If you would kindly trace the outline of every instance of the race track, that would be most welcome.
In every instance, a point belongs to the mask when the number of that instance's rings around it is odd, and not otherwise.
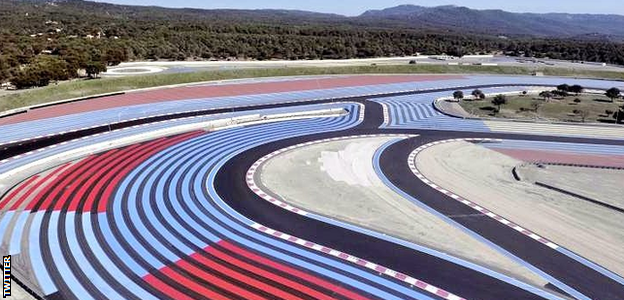
[[[470,90],[478,87],[490,93],[521,90],[527,87],[577,83],[589,88],[603,89],[624,84],[600,80],[527,77],[409,75],[405,76],[349,76],[245,81],[151,90],[51,106],[0,119],[0,178],[0,253],[12,256],[13,279],[33,296],[48,299],[537,299],[624,299],[624,279],[607,265],[600,265],[546,238],[536,229],[517,226],[521,220],[508,220],[444,189],[422,175],[413,163],[420,151],[446,141],[464,139],[474,143],[489,142],[492,149],[521,158],[539,153],[547,162],[560,163],[584,159],[586,164],[617,166],[624,151],[624,128],[594,128],[605,133],[594,136],[571,125],[549,128],[536,124],[495,124],[451,117],[433,108],[433,101],[458,89]],[[384,183],[409,200],[439,216],[444,221],[486,242],[489,246],[536,273],[549,284],[540,288],[491,269],[388,237],[333,220],[327,220],[272,198],[250,185],[259,162],[300,145],[355,136],[370,136],[408,133],[410,138],[399,138],[377,150],[373,163]]]

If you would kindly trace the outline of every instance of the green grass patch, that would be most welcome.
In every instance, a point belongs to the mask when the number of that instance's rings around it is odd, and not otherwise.
[[[507,96],[507,104],[502,105],[500,113],[495,111],[495,107],[491,102],[492,98],[489,97],[483,100],[463,100],[460,104],[465,111],[474,115],[484,117],[490,117],[531,120],[544,120],[566,122],[583,122],[583,116],[585,122],[604,122],[613,123],[612,113],[618,109],[623,104],[622,100],[616,100],[613,102],[605,96],[592,94],[582,94],[577,96],[572,95],[564,98],[546,100],[540,97],[532,95],[527,95]],[[581,101],[575,101],[576,98]]]
[[[0,111],[5,111],[10,109],[55,101],[66,99],[127,90],[177,84],[217,80],[263,77],[308,75],[370,74],[504,74],[527,75],[535,71],[540,71],[547,75],[586,77],[624,80],[624,73],[593,71],[582,71],[565,69],[547,68],[541,69],[518,67],[488,66],[459,66],[437,65],[381,65],[377,66],[321,67],[291,68],[248,69],[209,71],[193,72],[189,73],[142,75],[91,80],[78,80],[56,84],[26,91],[13,92],[0,96]]]

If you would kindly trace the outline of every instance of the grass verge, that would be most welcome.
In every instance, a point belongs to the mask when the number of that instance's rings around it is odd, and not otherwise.
[[[217,80],[262,77],[312,75],[367,74],[441,74],[445,73],[468,74],[499,74],[528,75],[535,71],[539,71],[552,76],[568,76],[613,79],[624,80],[624,73],[601,71],[575,70],[556,68],[546,68],[540,69],[520,67],[486,66],[459,66],[437,65],[382,65],[378,66],[321,67],[291,68],[247,69],[193,72],[189,73],[142,75],[92,80],[78,80],[65,82],[31,90],[11,93],[0,96],[0,112],[16,108],[66,99],[127,90],[177,84]]]

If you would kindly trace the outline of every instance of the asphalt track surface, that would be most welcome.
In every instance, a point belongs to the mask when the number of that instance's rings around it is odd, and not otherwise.
[[[1,144],[0,160],[1,160],[59,143],[76,139],[80,137],[96,134],[118,129],[131,127],[136,125],[157,122],[167,120],[173,120],[193,116],[212,115],[230,112],[236,112],[253,111],[262,109],[284,107],[294,107],[305,104],[308,105],[313,104],[337,102],[353,102],[366,103],[369,99],[426,94],[436,92],[447,92],[454,89],[443,88],[424,91],[387,93],[382,95],[334,98],[330,100],[316,100],[300,102],[277,104],[262,104],[243,107],[213,109],[176,113],[150,117],[134,120],[112,123],[43,136],[32,138],[26,140]],[[466,86],[465,89],[485,88],[508,87],[512,86],[519,87],[531,86],[531,84],[494,84],[490,85]]]
[[[231,159],[217,177],[217,189],[231,206],[250,218],[277,230],[281,230],[378,263],[436,284],[441,287],[450,286],[460,295],[469,299],[532,299],[538,297],[505,285],[496,284],[496,280],[476,275],[471,271],[438,261],[426,255],[419,256],[415,251],[344,229],[339,228],[275,208],[274,204],[264,201],[247,188],[243,179],[250,166],[261,157],[276,150],[311,141],[341,136],[387,133],[415,133],[414,131],[398,130],[386,131],[377,129],[383,122],[383,113],[380,105],[369,101],[366,106],[366,120],[356,128],[337,133],[322,134],[286,140],[255,148]],[[623,297],[624,287],[620,284],[526,236],[489,218],[455,218],[458,222],[559,279],[593,299],[619,299]],[[492,138],[624,145],[624,141],[610,141],[572,138],[540,137],[529,135],[489,134],[457,132],[425,131],[418,130],[419,137],[412,138],[393,145],[382,154],[381,163],[383,172],[396,186],[445,215],[474,215],[474,209],[454,201],[445,201],[444,195],[422,183],[414,180],[414,176],[405,162],[411,151],[423,144],[444,139],[485,137]],[[392,256],[382,255],[393,252]]]
[[[449,299],[444,292],[435,294],[377,274],[362,266],[345,262],[292,243],[287,243],[255,232],[248,227],[255,223],[367,260],[426,282],[466,299],[542,299],[539,295],[460,265],[386,241],[289,212],[263,200],[246,186],[245,175],[252,164],[268,153],[297,144],[333,137],[387,133],[416,133],[420,136],[393,144],[382,153],[380,161],[382,172],[397,187],[444,215],[475,214],[471,208],[454,201],[449,201],[439,192],[416,180],[405,162],[411,151],[428,142],[452,138],[478,137],[618,145],[624,145],[624,141],[509,134],[397,129],[379,129],[384,120],[382,106],[364,98],[349,98],[366,105],[364,121],[357,121],[358,105],[351,105],[348,117],[291,121],[245,127],[214,133],[193,132],[134,145],[93,155],[78,162],[62,166],[54,183],[44,186],[35,198],[28,200],[29,217],[41,226],[40,244],[42,261],[54,287],[44,296],[49,299],[163,298],[180,299],[187,297],[199,299],[316,299],[320,298],[351,299],[381,298]],[[624,299],[624,286],[569,257],[488,218],[457,218],[456,221],[592,299]]]

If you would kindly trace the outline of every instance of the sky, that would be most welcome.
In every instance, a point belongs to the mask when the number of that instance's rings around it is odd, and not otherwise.
[[[454,4],[479,9],[501,9],[514,12],[553,12],[619,14],[624,15],[624,2],[620,0],[593,0],[589,1],[583,0],[500,0],[496,1],[488,0],[419,0],[415,1],[405,0],[321,0],[212,0],[189,0],[181,1],[159,0],[94,0],[100,2],[136,5],[152,5],[170,7],[186,7],[211,9],[216,8],[257,9],[265,8],[284,9],[294,9],[341,14],[349,16],[356,16],[369,9],[380,9],[403,4],[412,4],[426,6],[433,6]]]

